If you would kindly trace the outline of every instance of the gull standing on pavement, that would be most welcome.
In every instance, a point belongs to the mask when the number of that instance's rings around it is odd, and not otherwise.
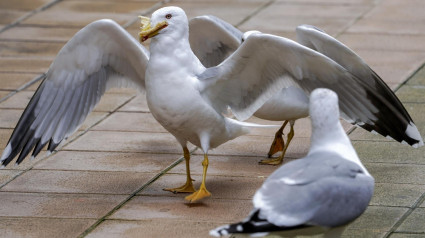
[[[255,194],[253,200],[254,208],[248,218],[241,222],[216,228],[210,232],[210,235],[217,236],[228,235],[232,233],[247,233],[256,237],[269,235],[277,235],[283,237],[291,237],[308,234],[325,233],[325,237],[338,237],[344,230],[345,226],[361,215],[367,207],[372,197],[374,189],[374,179],[368,172],[359,159],[339,120],[338,98],[336,94],[328,89],[315,89],[310,96],[309,110],[312,124],[311,147],[306,157],[292,161],[283,165],[269,176],[262,186]]]

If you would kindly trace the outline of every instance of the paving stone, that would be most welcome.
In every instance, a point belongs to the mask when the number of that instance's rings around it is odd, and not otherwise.
[[[408,20],[399,21],[401,20],[377,19],[373,20],[362,18],[357,21],[351,26],[347,30],[347,32],[352,33],[364,33],[387,34],[389,33],[394,34],[400,34],[404,35],[407,34],[422,35],[425,31],[425,25],[420,22],[422,21]]]
[[[298,3],[308,4],[312,3],[319,4],[328,4],[343,5],[341,4],[348,5],[354,5],[358,4],[367,5],[373,5],[374,1],[375,0],[278,0],[278,2]]]
[[[6,128],[13,129],[18,121],[22,113],[22,110],[10,109],[0,109],[0,128]]]
[[[51,0],[15,0],[13,1],[1,1],[0,4],[0,9],[19,10],[26,11],[30,11],[42,6],[45,4],[49,3]]]
[[[196,203],[192,204],[184,202],[181,197],[176,197],[171,194],[168,196],[138,196],[134,198],[113,214],[110,218],[113,219],[136,220],[145,220],[158,219],[159,222],[167,219],[180,220],[186,220],[200,222],[234,222],[243,219],[249,212],[252,204],[250,200],[243,200],[213,199],[205,200],[200,203]]]
[[[422,67],[419,71],[415,73],[409,81],[407,81],[407,84],[410,85],[425,85],[425,67]]]
[[[0,221],[0,229],[3,231],[0,233],[0,237],[6,237],[4,238],[14,237],[26,237],[30,238],[45,237],[51,237],[72,238],[76,237],[97,221],[94,219],[61,219],[39,218],[2,218]],[[42,227],[44,229],[39,229]]]
[[[145,94],[139,94],[129,102],[119,109],[118,111],[139,112],[149,112],[149,109],[146,100],[146,98]]]
[[[93,111],[95,112],[91,112],[84,121],[82,125],[80,126],[79,131],[81,131],[85,130],[89,128],[104,118],[108,115],[106,112],[99,112]],[[76,134],[78,133],[74,133],[74,135]]]
[[[212,199],[218,199],[251,200],[256,192],[261,186],[269,174],[264,174],[263,176],[247,177],[242,177],[232,176],[232,174],[217,176],[211,174],[207,174],[206,188],[212,193]],[[138,194],[153,196],[178,197],[182,199],[189,194],[174,194],[167,191],[163,191],[164,188],[172,188],[179,187],[186,182],[186,174],[181,174],[177,175],[173,174],[163,176],[141,192]],[[192,178],[196,180],[193,182],[195,189],[198,189],[201,183],[202,177],[198,174],[192,174]]]
[[[9,181],[14,177],[20,174],[23,171],[17,170],[9,170],[4,169],[0,170],[0,186],[2,186]]]
[[[26,26],[17,26],[0,33],[0,39],[13,40],[41,41],[46,41],[62,43],[63,44],[67,42],[75,33],[81,29],[81,27],[65,27],[67,28],[62,27]]]
[[[23,109],[25,108],[32,97],[34,93],[35,92],[29,91],[21,91],[23,92],[19,92],[14,95],[6,100],[2,102],[0,102],[0,108],[7,109]]]
[[[423,3],[416,2],[416,4],[407,4],[394,1],[386,1],[381,3],[379,7],[374,8],[363,18],[370,21],[373,20],[399,21],[405,21],[407,18],[410,21],[425,21],[425,16],[422,14],[425,7]]]
[[[397,164],[365,164],[365,165],[370,173],[375,178],[375,182],[382,183],[404,184],[408,184],[425,185],[425,165],[419,165]]]
[[[40,74],[46,72],[51,63],[51,59],[35,58],[17,58],[11,57],[3,58],[5,57],[1,58],[0,59],[0,65],[2,65],[1,69],[0,67],[0,72],[8,72],[6,73],[15,72],[29,73]]]
[[[112,151],[135,152],[172,153],[181,153],[181,147],[172,135],[168,133],[156,133],[126,132],[104,131],[90,131],[76,141],[65,147],[66,150],[102,151]]]
[[[77,1],[65,1],[53,6],[47,10],[34,15],[23,22],[23,24],[58,26],[66,26],[83,27],[96,20],[108,18],[116,21],[120,24],[123,24],[137,17],[138,13],[151,7],[154,3],[150,2],[99,2]]]
[[[0,8],[0,24],[8,25],[17,20],[24,15],[25,15],[26,12],[24,11],[13,10]]]
[[[116,131],[131,131],[152,132],[159,132],[168,133],[155,119],[150,113],[116,112],[100,123],[100,124],[93,128],[93,130]]]
[[[418,200],[425,190],[425,186],[423,185],[400,184],[380,183],[376,183],[375,188],[374,195],[370,203],[372,205],[387,206],[408,207],[412,207]]]
[[[1,149],[5,148],[9,138],[12,132],[12,130],[10,129],[6,129],[0,128],[0,147]]]
[[[140,187],[150,179],[154,175],[147,173],[125,172],[104,172],[82,171],[65,171],[31,170],[26,172],[2,188],[0,190],[3,191],[17,192],[68,193],[79,193],[102,194],[129,194]]]
[[[0,89],[5,90],[15,90],[19,88],[34,79],[40,76],[40,74],[26,73],[0,73]],[[35,85],[25,90],[29,90],[32,89],[33,92],[38,86],[38,83]]]
[[[119,94],[105,93],[107,94],[104,94],[99,102],[99,104],[92,111],[109,112],[115,110],[133,97],[135,95]]]
[[[350,229],[372,229],[378,232],[382,232],[389,231],[394,224],[398,221],[407,210],[407,208],[392,207],[376,206],[369,206],[365,212],[356,220],[348,226],[347,230]]]
[[[395,142],[391,141],[387,141],[383,138],[384,141],[352,141],[352,143],[362,161],[365,162],[381,163],[410,164],[425,164],[425,157],[424,153],[425,149],[423,147],[416,149],[412,147]]]
[[[53,59],[57,54],[64,44],[62,42],[58,43],[54,42],[42,42],[36,41],[38,42],[29,41],[31,42],[23,41],[25,42],[19,41],[0,41],[0,56],[18,56],[16,57],[34,56]]]
[[[341,238],[355,238],[359,237],[366,238],[384,238],[386,233],[372,228],[373,229],[364,228],[366,229],[355,229],[347,228],[342,235]]]
[[[38,169],[57,170],[107,171],[111,171],[119,172],[117,171],[130,172],[142,172],[157,173],[166,168],[179,157],[175,155],[163,154],[127,153],[103,152],[90,152],[68,151],[59,151],[59,152],[47,159],[37,164],[34,168]]]
[[[425,35],[408,35],[386,34],[374,34],[344,33],[340,35],[339,34],[338,39],[346,45],[353,49],[368,49],[373,50],[396,51],[425,51]]]
[[[270,16],[276,16],[280,15],[282,18],[289,17],[299,17],[306,18],[310,17],[325,18],[354,18],[360,15],[364,12],[370,8],[370,6],[359,5],[339,4],[322,4],[318,3],[302,4],[293,4],[285,2],[277,2],[270,5],[259,14],[270,14]],[[283,7],[286,11],[282,11]]]
[[[401,233],[393,233],[388,237],[393,238],[423,238],[424,236],[424,234],[417,234]]]
[[[415,208],[413,211],[406,219],[397,229],[397,232],[420,232],[425,234],[425,228],[424,224],[425,218],[425,208]]]
[[[130,221],[114,220],[107,220],[97,227],[97,228],[85,237],[90,238],[108,238],[121,237],[125,238],[136,237],[140,237],[142,233],[144,237],[176,237],[195,238],[210,237],[207,233],[212,229],[225,223],[180,220],[162,219],[161,221],[155,220]]]
[[[403,86],[397,91],[397,95],[400,100],[404,103],[424,103],[425,105],[425,85],[412,85],[414,86],[406,85]]]
[[[425,52],[401,51],[392,51],[370,50],[355,50],[357,54],[363,58],[370,66],[386,83],[400,83],[406,80],[418,67],[422,65],[425,59]]]
[[[270,33],[274,34],[281,35],[285,32],[295,32],[296,27],[303,24],[308,24],[313,25],[327,32],[328,34],[333,35],[339,32],[344,29],[346,25],[350,22],[350,18],[330,18],[298,17],[291,17],[283,18],[278,15],[271,15],[267,13],[260,12],[260,13],[254,16],[240,26],[243,31],[252,30],[260,30],[265,33]],[[291,39],[295,39],[293,36]]]
[[[0,208],[0,217],[40,217],[63,218],[99,218],[105,215],[122,201],[126,198],[126,196],[120,195],[96,195],[92,194],[88,195],[80,194],[58,194],[36,193],[26,193],[0,192],[0,198],[2,201],[2,205]]]

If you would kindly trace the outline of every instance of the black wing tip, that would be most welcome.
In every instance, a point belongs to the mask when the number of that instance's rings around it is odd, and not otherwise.
[[[259,218],[259,214],[260,210],[256,210],[245,221],[238,223],[231,224],[222,226],[212,230],[208,233],[212,236],[218,237],[236,233],[255,234],[259,235],[263,233],[265,235],[271,232],[288,231],[312,226],[302,224],[294,226],[277,226],[271,223],[264,219]]]
[[[387,116],[387,120],[379,120],[373,121],[373,125],[366,123],[353,123],[358,126],[359,126],[368,131],[374,134],[379,134],[387,138],[387,139],[394,140],[402,144],[411,146],[417,148],[424,146],[424,143],[421,135],[415,124],[411,121],[405,125],[399,127],[398,126],[399,130],[393,130],[397,127],[393,126],[400,122],[397,120],[392,123],[393,127],[390,127],[387,125],[390,120]],[[399,128],[405,128],[403,130]]]

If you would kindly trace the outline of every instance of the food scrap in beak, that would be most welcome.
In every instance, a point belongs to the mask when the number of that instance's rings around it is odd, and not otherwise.
[[[159,22],[156,26],[152,28],[151,25],[150,19],[146,17],[140,16],[139,17],[141,20],[141,30],[139,34],[139,41],[142,42],[143,42],[152,37],[157,35],[159,32],[161,30],[168,26],[168,23],[165,21]]]

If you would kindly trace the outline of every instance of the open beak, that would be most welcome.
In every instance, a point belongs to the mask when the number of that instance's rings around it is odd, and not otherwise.
[[[168,23],[165,21],[159,22],[156,26],[152,28],[151,26],[150,19],[146,17],[140,16],[139,17],[141,20],[141,30],[139,34],[139,41],[142,42],[143,42],[152,37],[156,36],[159,32],[161,30],[168,26]]]

